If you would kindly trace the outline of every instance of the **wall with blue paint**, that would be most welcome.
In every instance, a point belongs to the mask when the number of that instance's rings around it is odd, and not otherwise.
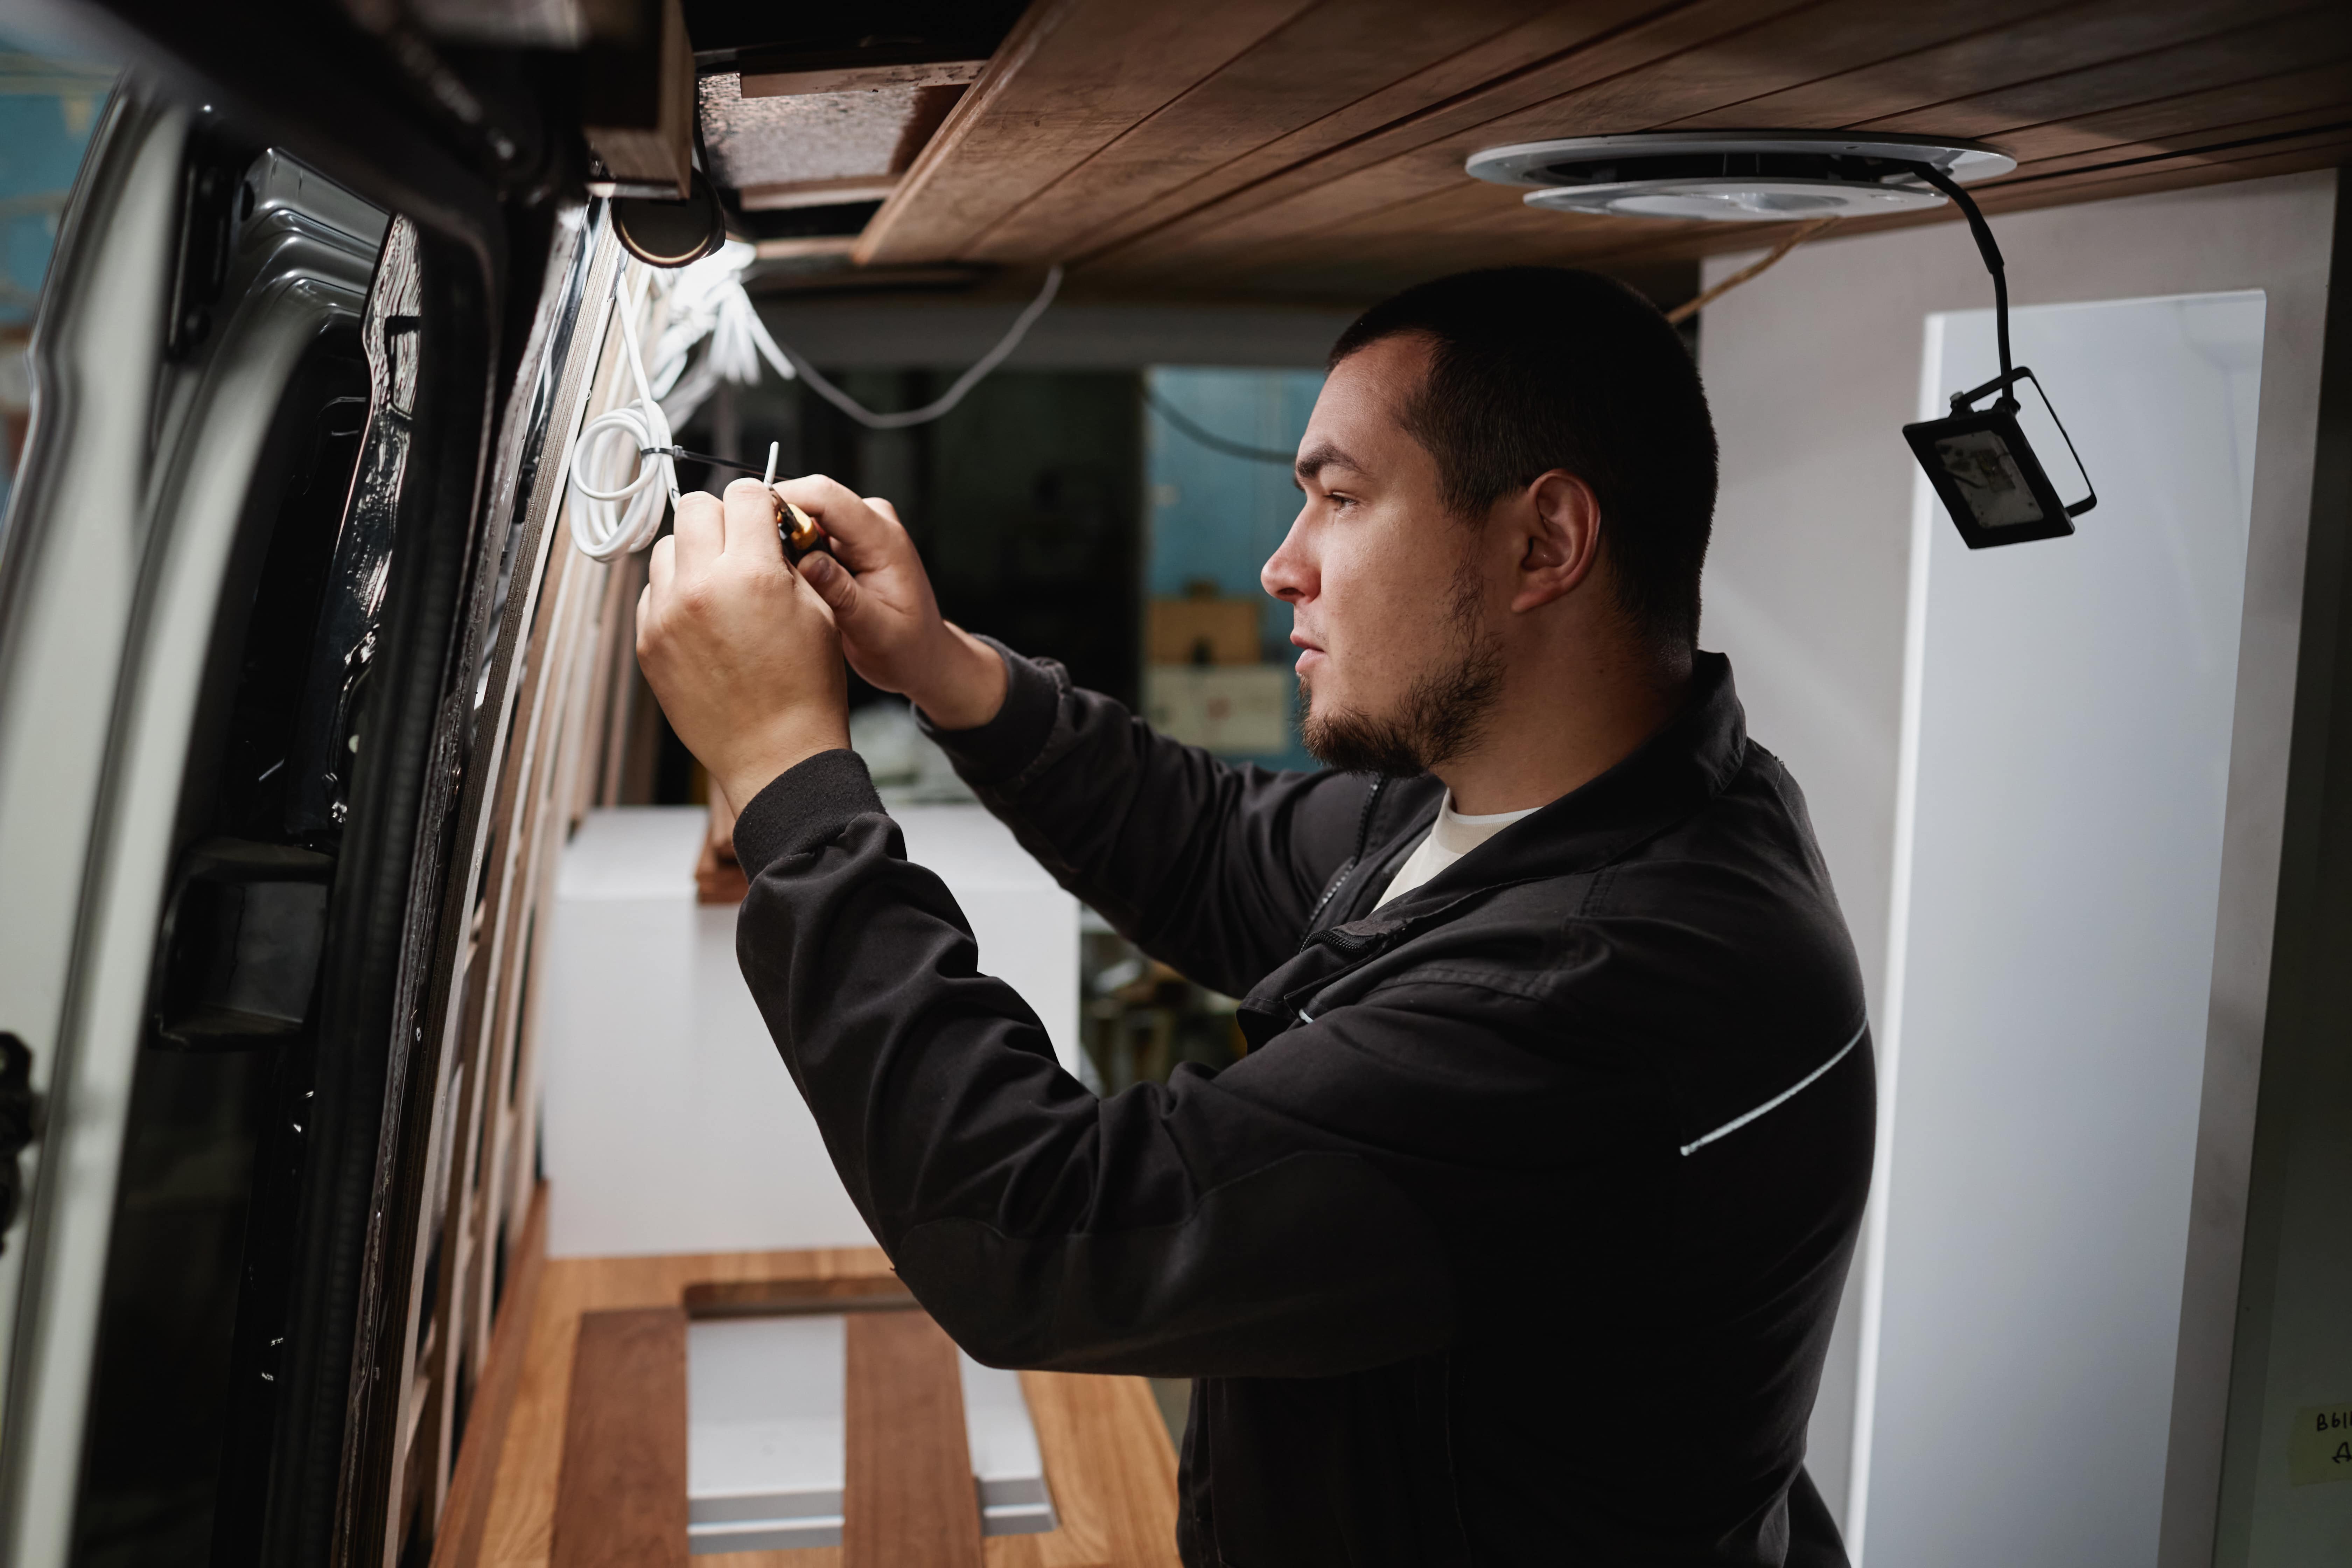
[[[1150,597],[1182,597],[1196,582],[1213,582],[1219,596],[1262,599],[1261,640],[1264,658],[1288,667],[1296,654],[1286,641],[1291,623],[1286,607],[1263,595],[1258,570],[1280,543],[1298,509],[1299,496],[1287,464],[1254,460],[1214,450],[1185,434],[1156,411],[1146,411],[1147,533],[1145,591]],[[1325,378],[1315,371],[1159,367],[1145,372],[1153,397],[1225,441],[1286,454],[1296,450]],[[1295,721],[1286,751],[1247,759],[1279,768],[1308,769],[1316,765],[1297,742]]]

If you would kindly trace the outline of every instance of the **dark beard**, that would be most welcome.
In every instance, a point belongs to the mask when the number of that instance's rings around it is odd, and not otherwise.
[[[1475,571],[1466,563],[1454,582],[1449,617],[1458,637],[1452,659],[1418,676],[1393,715],[1377,716],[1342,710],[1319,717],[1312,712],[1310,693],[1303,682],[1298,696],[1302,741],[1308,752],[1329,768],[1400,778],[1417,776],[1465,752],[1480,738],[1500,692],[1504,664],[1498,639],[1487,633],[1482,623]]]

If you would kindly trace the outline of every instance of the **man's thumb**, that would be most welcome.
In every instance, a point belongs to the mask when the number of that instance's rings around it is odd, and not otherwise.
[[[803,558],[798,566],[801,575],[832,608],[836,625],[845,625],[856,612],[859,593],[856,577],[824,551],[814,551]]]

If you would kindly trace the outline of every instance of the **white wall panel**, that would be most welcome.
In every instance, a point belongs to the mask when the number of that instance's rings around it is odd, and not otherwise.
[[[1897,428],[1917,402],[1925,317],[1988,304],[1990,286],[1961,226],[1950,222],[1877,235],[1818,238],[1706,310],[1700,355],[1722,445],[1723,482],[1706,584],[1705,645],[1730,655],[1753,734],[1785,759],[1803,787],[1860,955],[1883,1045],[1915,466]],[[1994,217],[2016,300],[2026,305],[2255,289],[2267,294],[2260,421],[2232,727],[2226,829],[2199,1122],[2189,1259],[2183,1273],[2160,1563],[2173,1568],[2210,1560],[2271,950],[2309,514],[2319,365],[2337,177],[2326,172]],[[1850,1500],[1859,1329],[1859,1268],[1837,1329],[1810,1435],[1809,1468],[1834,1508]],[[1751,252],[1708,258],[1703,280],[1713,284],[1756,258]]]
[[[1873,1565],[2145,1565],[2157,1557],[2197,1142],[2254,460],[2264,308],[2259,292],[2017,310],[2014,348],[2051,393],[2102,499],[2074,537],[1969,552],[1920,478],[1914,510],[1912,754],[1898,807],[1895,932],[1887,998],[1879,1295],[1864,1546]],[[1998,370],[1989,310],[1929,318],[1920,416]]]

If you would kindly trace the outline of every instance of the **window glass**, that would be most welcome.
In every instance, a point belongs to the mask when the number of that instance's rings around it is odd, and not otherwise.
[[[26,349],[66,205],[115,76],[113,68],[64,53],[54,44],[0,32],[0,513],[4,513],[24,448],[31,407]]]
[[[1304,370],[1156,367],[1146,372],[1149,527],[1143,700],[1146,715],[1164,732],[1233,758],[1286,769],[1314,769],[1298,738],[1289,610],[1264,594],[1259,571],[1284,538],[1301,504],[1291,463],[1323,383],[1322,373]]]

